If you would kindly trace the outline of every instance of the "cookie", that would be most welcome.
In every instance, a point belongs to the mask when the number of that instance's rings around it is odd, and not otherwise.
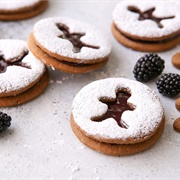
[[[16,106],[17,105],[22,104],[33,99],[42,93],[48,84],[49,78],[48,72],[46,69],[45,65],[41,62],[29,52],[26,42],[19,40],[2,39],[0,42],[0,99],[0,107]]]
[[[180,132],[180,117],[176,119],[173,124],[173,127],[175,131]]]
[[[172,63],[176,68],[180,69],[180,53],[177,53],[173,55],[172,59]]]
[[[165,120],[162,104],[156,94],[147,86],[139,82],[123,78],[110,78],[106,79],[100,80],[91,83],[80,90],[74,99],[72,106],[71,119],[71,126],[73,131],[82,143],[95,150],[108,155],[120,156],[129,155],[143,151],[151,147],[159,138],[163,132]]]
[[[35,16],[39,14],[45,10],[48,4],[48,0],[27,0],[29,1],[20,0],[13,2],[11,0],[7,0],[5,1],[1,1],[0,4],[0,20],[7,21],[13,21],[27,19]]]
[[[148,2],[140,1],[121,1],[115,8],[113,12],[112,32],[116,39],[123,45],[134,50],[146,52],[156,52],[165,51],[174,47],[180,43],[180,13],[179,9],[180,7],[178,3],[174,2],[173,3],[169,1],[165,2],[159,1],[146,1]]]
[[[34,25],[33,32],[29,37],[28,44],[30,49],[35,56],[47,65],[59,70],[70,73],[83,73],[91,71],[99,68],[103,66],[107,63],[109,55],[111,51],[111,45],[109,41],[106,36],[101,33],[97,28],[91,25],[75,20],[69,18],[61,17],[54,17],[41,20]]]
[[[176,109],[180,111],[180,98],[178,98],[175,103]]]

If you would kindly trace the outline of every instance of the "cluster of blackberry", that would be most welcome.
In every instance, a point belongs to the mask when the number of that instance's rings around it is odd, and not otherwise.
[[[134,76],[137,80],[142,82],[146,82],[160,75],[163,71],[165,67],[165,61],[160,57],[156,54],[154,54],[150,53],[152,54],[147,54],[140,58],[135,65],[133,70]],[[156,83],[158,89],[161,94],[168,96],[174,96],[179,94],[180,92],[180,76],[179,74],[167,73],[169,74],[164,74],[160,77]]]
[[[4,131],[9,127],[10,127],[11,123],[11,117],[6,114],[7,113],[0,112],[0,133]]]

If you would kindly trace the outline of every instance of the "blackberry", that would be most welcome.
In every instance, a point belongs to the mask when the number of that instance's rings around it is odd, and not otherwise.
[[[178,74],[169,73],[167,74],[163,74],[160,78],[156,83],[158,90],[160,93],[166,96],[175,96],[179,94],[180,92],[180,75]]]
[[[156,54],[154,54],[150,53],[145,55],[138,60],[134,67],[133,74],[134,72],[134,78],[135,76],[136,80],[143,82],[146,82],[156,77],[161,74],[165,66],[165,61],[160,57]]]
[[[7,113],[0,112],[0,133],[4,131],[9,127],[10,127],[11,123],[11,117],[6,114]]]

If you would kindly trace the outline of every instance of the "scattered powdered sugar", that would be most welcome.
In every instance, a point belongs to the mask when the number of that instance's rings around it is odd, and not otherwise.
[[[3,10],[15,10],[27,7],[32,6],[38,3],[40,0],[12,0],[14,1],[10,0],[0,0],[0,11]]]
[[[136,139],[146,137],[158,127],[162,119],[163,113],[163,108],[159,99],[155,93],[151,89],[145,85],[139,82],[122,78],[109,78],[101,80],[95,81],[81,89],[74,99],[72,107],[72,111],[73,115],[75,121],[87,135],[91,135],[98,139],[98,138],[119,139],[134,138]],[[124,89],[124,88],[129,90],[131,92],[131,96],[128,100],[128,102],[136,107],[133,111],[125,111],[122,115],[122,120],[128,125],[128,129],[121,128],[113,118],[109,118],[101,122],[97,122],[90,120],[94,117],[98,117],[106,113],[107,109],[107,105],[98,100],[103,97],[116,99],[116,92],[120,89]]]
[[[32,83],[34,82],[42,76],[45,70],[45,67],[43,63],[42,63],[30,53],[24,57],[22,61],[23,62],[30,68],[23,67],[14,65],[12,66],[8,66],[6,71],[2,73],[0,73],[0,85],[1,83],[0,90],[0,94],[7,93],[12,91],[19,90],[28,86]],[[13,40],[3,39],[5,40],[0,40],[0,55],[2,55],[7,62],[7,60],[13,63],[13,59],[18,57],[19,56],[23,53],[28,51],[27,46],[25,42],[21,40]]]
[[[35,24],[33,31],[33,34],[37,42],[46,49],[51,52],[57,54],[61,56],[78,59],[82,61],[82,62],[88,60],[92,60],[105,57],[109,55],[111,51],[111,44],[106,36],[101,33],[97,28],[91,25],[75,20],[69,18],[61,17],[55,17],[53,18],[49,18],[41,20]],[[85,33],[85,35],[80,38],[81,41],[86,44],[93,46],[98,46],[99,48],[100,49],[95,49],[86,47],[82,47],[81,51],[77,53],[73,53],[73,47],[72,43],[68,40],[60,38],[58,37],[63,34],[61,30],[60,31],[56,25],[60,23],[66,25],[71,33]]]
[[[113,21],[120,30],[129,34],[134,35],[141,37],[159,37],[166,36],[170,34],[174,33],[180,30],[180,4],[176,2],[166,1],[141,1],[137,0],[135,1],[123,1],[119,3],[116,7],[113,12]],[[138,8],[142,11],[145,11],[150,9],[154,7],[156,8],[152,15],[154,15],[159,18],[163,17],[176,16],[174,17],[175,18],[162,20],[161,23],[163,26],[163,28],[159,28],[155,22],[151,20],[141,20],[143,21],[138,20],[139,16],[139,14],[132,12],[128,10],[128,6],[133,6]]]

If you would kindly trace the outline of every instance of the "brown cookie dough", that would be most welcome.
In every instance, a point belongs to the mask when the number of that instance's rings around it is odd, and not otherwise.
[[[180,69],[180,53],[177,53],[173,55],[172,59],[172,63],[176,68]]]
[[[9,2],[0,2],[0,20],[7,21],[14,21],[26,19],[33,17],[41,13],[47,8],[48,4],[48,0],[34,0],[34,4],[32,0],[32,2],[13,2],[14,3],[7,1]],[[11,7],[10,3],[13,4]],[[16,5],[17,3],[17,7]]]
[[[173,124],[173,127],[175,131],[180,132],[180,117],[176,119]]]

